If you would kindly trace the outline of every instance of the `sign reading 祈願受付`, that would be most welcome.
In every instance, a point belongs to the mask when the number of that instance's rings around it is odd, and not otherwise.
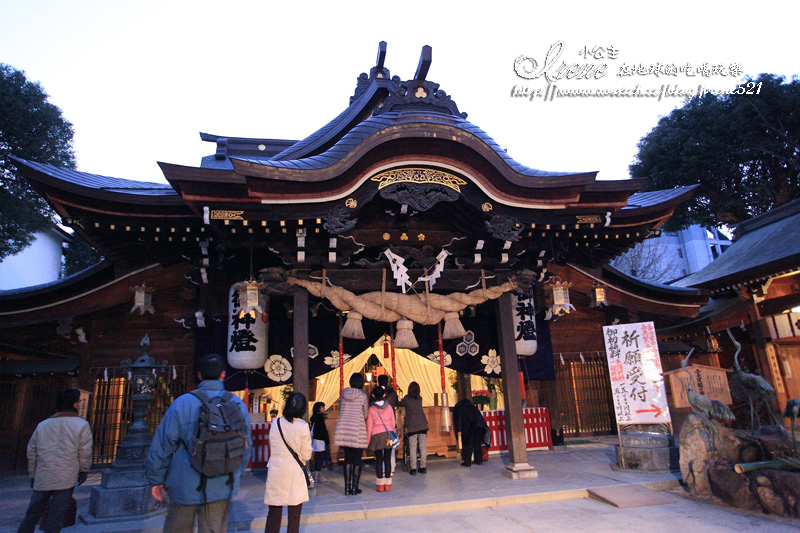
[[[667,423],[671,422],[654,326],[652,322],[624,324],[603,327],[604,337],[617,424],[627,424]]]

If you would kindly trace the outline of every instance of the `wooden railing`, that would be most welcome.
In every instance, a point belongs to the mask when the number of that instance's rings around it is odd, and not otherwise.
[[[526,449],[532,449],[553,446],[550,420],[548,408],[543,407],[523,408],[523,417],[526,440]],[[491,435],[491,442],[490,451],[508,450],[505,411],[482,411],[483,416],[489,427]]]

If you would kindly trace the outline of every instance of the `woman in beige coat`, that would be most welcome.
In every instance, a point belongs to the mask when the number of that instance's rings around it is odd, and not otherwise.
[[[345,495],[356,495],[362,492],[359,488],[360,475],[363,466],[362,456],[368,444],[366,422],[368,411],[368,397],[361,389],[364,385],[364,376],[359,373],[353,373],[349,381],[350,387],[343,390],[340,400],[340,410],[335,430],[334,445],[344,448],[344,473]]]
[[[308,425],[302,418],[307,412],[308,405],[305,396],[300,393],[293,393],[287,401],[281,418],[273,419],[269,432],[270,454],[266,486],[265,503],[269,505],[265,533],[276,533],[280,530],[282,507],[288,506],[288,533],[298,533],[302,506],[309,498],[305,474],[289,450],[289,446],[296,454],[303,465],[310,460],[312,453],[310,431]]]

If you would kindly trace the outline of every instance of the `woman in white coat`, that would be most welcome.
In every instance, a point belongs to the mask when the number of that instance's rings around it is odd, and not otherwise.
[[[310,431],[308,425],[302,418],[307,412],[308,406],[305,396],[300,393],[294,393],[289,398],[285,405],[282,417],[273,420],[269,433],[270,453],[266,485],[265,503],[269,506],[265,529],[265,533],[278,533],[280,529],[282,510],[283,505],[288,507],[288,533],[299,533],[299,524],[303,502],[309,499],[305,475],[302,469],[289,450],[289,446],[296,454],[303,465],[310,460],[312,453]]]

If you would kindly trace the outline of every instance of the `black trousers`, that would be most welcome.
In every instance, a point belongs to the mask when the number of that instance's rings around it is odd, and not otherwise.
[[[56,533],[61,531],[63,516],[71,501],[74,489],[74,486],[68,489],[45,491],[34,491],[31,497],[30,503],[23,520],[18,529],[18,533],[32,533],[49,503],[48,516],[44,529],[45,533]]]
[[[282,506],[274,506],[270,505],[266,522],[265,533],[279,533],[281,524],[282,512]],[[302,508],[302,503],[294,506],[287,506],[288,516],[287,533],[299,533],[299,527]]]
[[[377,478],[391,478],[391,459],[393,448],[386,448],[388,449],[375,450],[374,455],[375,459],[376,473]]]
[[[462,447],[461,454],[463,463],[468,466],[472,464],[474,456],[474,464],[482,464],[481,437],[481,431],[478,429],[473,429],[466,433],[462,433]]]

